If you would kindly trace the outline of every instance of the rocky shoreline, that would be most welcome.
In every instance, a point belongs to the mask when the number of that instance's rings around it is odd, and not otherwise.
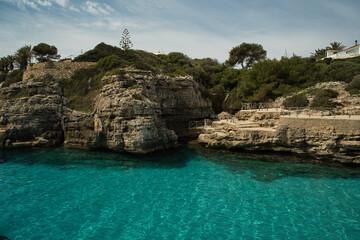
[[[163,75],[154,75],[149,72],[129,69],[124,74],[105,76],[102,80],[103,86],[94,101],[94,109],[92,113],[81,112],[69,109],[64,104],[65,100],[61,88],[56,80],[52,78],[48,81],[36,82],[36,79],[27,79],[21,82],[0,89],[0,114],[7,114],[10,123],[6,130],[1,130],[0,139],[4,148],[33,147],[48,147],[62,144],[66,146],[90,149],[108,149],[120,152],[145,153],[175,147],[178,143],[178,139],[184,139],[194,137],[193,133],[187,128],[189,120],[210,118],[214,116],[210,101],[202,98],[199,85],[190,77],[170,77]]]
[[[103,85],[94,99],[92,112],[82,112],[73,110],[67,107],[62,88],[57,80],[62,76],[61,70],[56,71],[56,76],[51,76],[48,80],[43,76],[41,81],[31,76],[36,74],[26,74],[23,81],[0,89],[0,114],[7,114],[10,123],[6,129],[0,129],[0,139],[3,148],[46,147],[62,145],[87,149],[107,149],[119,152],[146,153],[176,147],[179,141],[198,138],[197,142],[203,146],[216,149],[235,150],[285,152],[330,162],[339,162],[347,164],[360,164],[360,119],[347,119],[319,117],[284,116],[277,110],[258,111],[254,110],[240,111],[233,116],[225,112],[215,117],[210,100],[202,98],[199,84],[190,77],[171,77],[161,74],[155,75],[150,72],[126,68],[121,74],[107,75],[101,79]],[[201,129],[189,128],[189,122],[203,119],[218,119]],[[351,108],[357,100],[341,95],[339,101],[350,102]],[[69,76],[73,70],[66,68],[65,76]],[[344,88],[341,84],[328,83],[332,86]],[[348,112],[349,105],[341,109]],[[42,69],[36,69],[38,76]]]
[[[255,151],[266,151],[295,154],[302,157],[308,157],[326,162],[338,162],[346,164],[360,164],[360,119],[353,119],[326,117],[286,116],[282,116],[279,111],[253,111],[240,111],[232,118],[226,117],[226,114],[219,114],[220,120],[214,122],[209,126],[205,127],[203,132],[198,139],[198,143],[204,146],[217,149]]]

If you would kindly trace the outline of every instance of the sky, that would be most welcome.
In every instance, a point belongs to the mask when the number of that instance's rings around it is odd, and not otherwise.
[[[79,55],[82,49],[85,52],[94,48],[97,44],[104,42],[109,45],[118,46],[124,29],[129,30],[133,48],[153,52],[163,51],[167,53],[172,52],[181,52],[192,58],[204,58],[209,57],[223,62],[228,58],[230,49],[244,42],[261,44],[267,52],[267,57],[279,59],[283,56],[290,56],[294,54],[307,58],[315,49],[327,47],[330,42],[340,42],[349,47],[354,45],[355,40],[360,40],[360,32],[357,25],[360,19],[360,0],[354,0],[171,0],[110,0],[106,1],[92,0],[0,0],[0,57],[13,54],[16,50],[25,45],[30,45],[34,46],[42,42],[56,46],[62,58]]]

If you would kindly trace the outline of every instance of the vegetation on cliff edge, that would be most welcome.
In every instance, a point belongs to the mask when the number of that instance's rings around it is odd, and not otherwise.
[[[161,73],[171,76],[179,76],[190,75],[201,84],[203,96],[209,98],[212,102],[216,112],[226,111],[235,111],[239,109],[242,102],[263,102],[272,101],[278,97],[292,94],[320,82],[333,81],[342,81],[350,84],[347,90],[351,93],[359,93],[358,84],[359,79],[354,77],[360,75],[360,63],[359,59],[338,60],[326,59],[317,62],[314,57],[304,58],[294,55],[290,57],[283,57],[279,60],[265,58],[266,52],[261,45],[244,43],[234,48],[229,54],[229,60],[221,65],[217,60],[209,58],[199,59],[192,59],[180,52],[174,52],[167,54],[156,55],[145,51],[129,49],[123,50],[118,47],[111,46],[101,42],[93,49],[77,57],[73,61],[88,62],[97,62],[97,64],[87,69],[78,70],[71,78],[61,80],[65,95],[69,101],[68,106],[76,110],[91,109],[91,103],[101,86],[101,78],[106,74],[121,72],[120,68],[131,67],[138,69],[151,71],[156,74]],[[8,65],[1,66],[4,72],[0,76],[0,82],[4,82],[3,87],[8,86],[12,83],[21,80],[22,70],[17,70],[7,74],[12,58],[7,58],[3,62]],[[328,96],[316,96],[320,99],[331,98]],[[243,65],[241,69],[233,67],[238,64]],[[23,66],[27,65],[24,60]],[[256,53],[254,57],[250,57]]]

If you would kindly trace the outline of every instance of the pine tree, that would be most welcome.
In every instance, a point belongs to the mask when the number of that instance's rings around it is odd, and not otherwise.
[[[133,45],[130,39],[130,35],[128,30],[126,29],[124,29],[122,36],[122,38],[120,42],[120,48],[126,51],[130,49],[130,48],[134,46]]]

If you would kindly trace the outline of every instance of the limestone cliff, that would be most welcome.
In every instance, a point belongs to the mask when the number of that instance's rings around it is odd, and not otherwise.
[[[0,115],[6,114],[10,123],[8,127],[2,131],[6,133],[2,141],[7,147],[30,146],[53,146],[61,143],[63,139],[61,121],[63,110],[63,104],[62,91],[58,83],[53,81],[47,83],[46,82],[25,82],[15,83],[8,87],[0,89]]]
[[[190,77],[183,77],[173,78],[162,75],[154,75],[150,72],[129,69],[119,74],[106,76],[102,80],[102,87],[93,102],[94,112],[90,113],[80,112],[66,108],[64,104],[66,100],[63,95],[61,87],[57,82],[57,74],[52,74],[48,81],[45,77],[35,79],[40,73],[35,76],[26,75],[23,81],[0,89],[0,114],[7,114],[10,123],[6,129],[0,130],[3,147],[46,146],[53,146],[63,143],[68,146],[92,149],[98,149],[103,148],[121,152],[128,152],[145,153],[177,146],[178,137],[182,138],[192,136],[188,130],[188,121],[198,119],[209,118],[213,113],[210,102],[202,98],[198,84]],[[32,67],[31,73],[34,74],[36,67]],[[62,70],[57,73],[63,76]]]
[[[65,145],[78,146],[90,148],[106,148],[117,151],[144,153],[176,146],[179,137],[189,137],[188,121],[200,118],[208,118],[213,115],[211,103],[202,99],[199,87],[191,77],[172,78],[162,75],[153,76],[150,72],[134,70],[128,70],[125,74],[106,76],[102,79],[103,86],[94,103],[95,110],[93,114],[87,114],[74,111],[64,118],[64,127]]]
[[[298,117],[280,116],[280,112],[239,111],[232,120],[222,119],[219,121],[213,122],[211,127],[205,128],[204,133],[200,135],[198,140],[200,144],[208,147],[232,150],[262,150],[295,153],[301,156],[310,157],[330,162],[337,161],[344,163],[349,163],[360,164],[360,119],[324,117],[304,118]]]

